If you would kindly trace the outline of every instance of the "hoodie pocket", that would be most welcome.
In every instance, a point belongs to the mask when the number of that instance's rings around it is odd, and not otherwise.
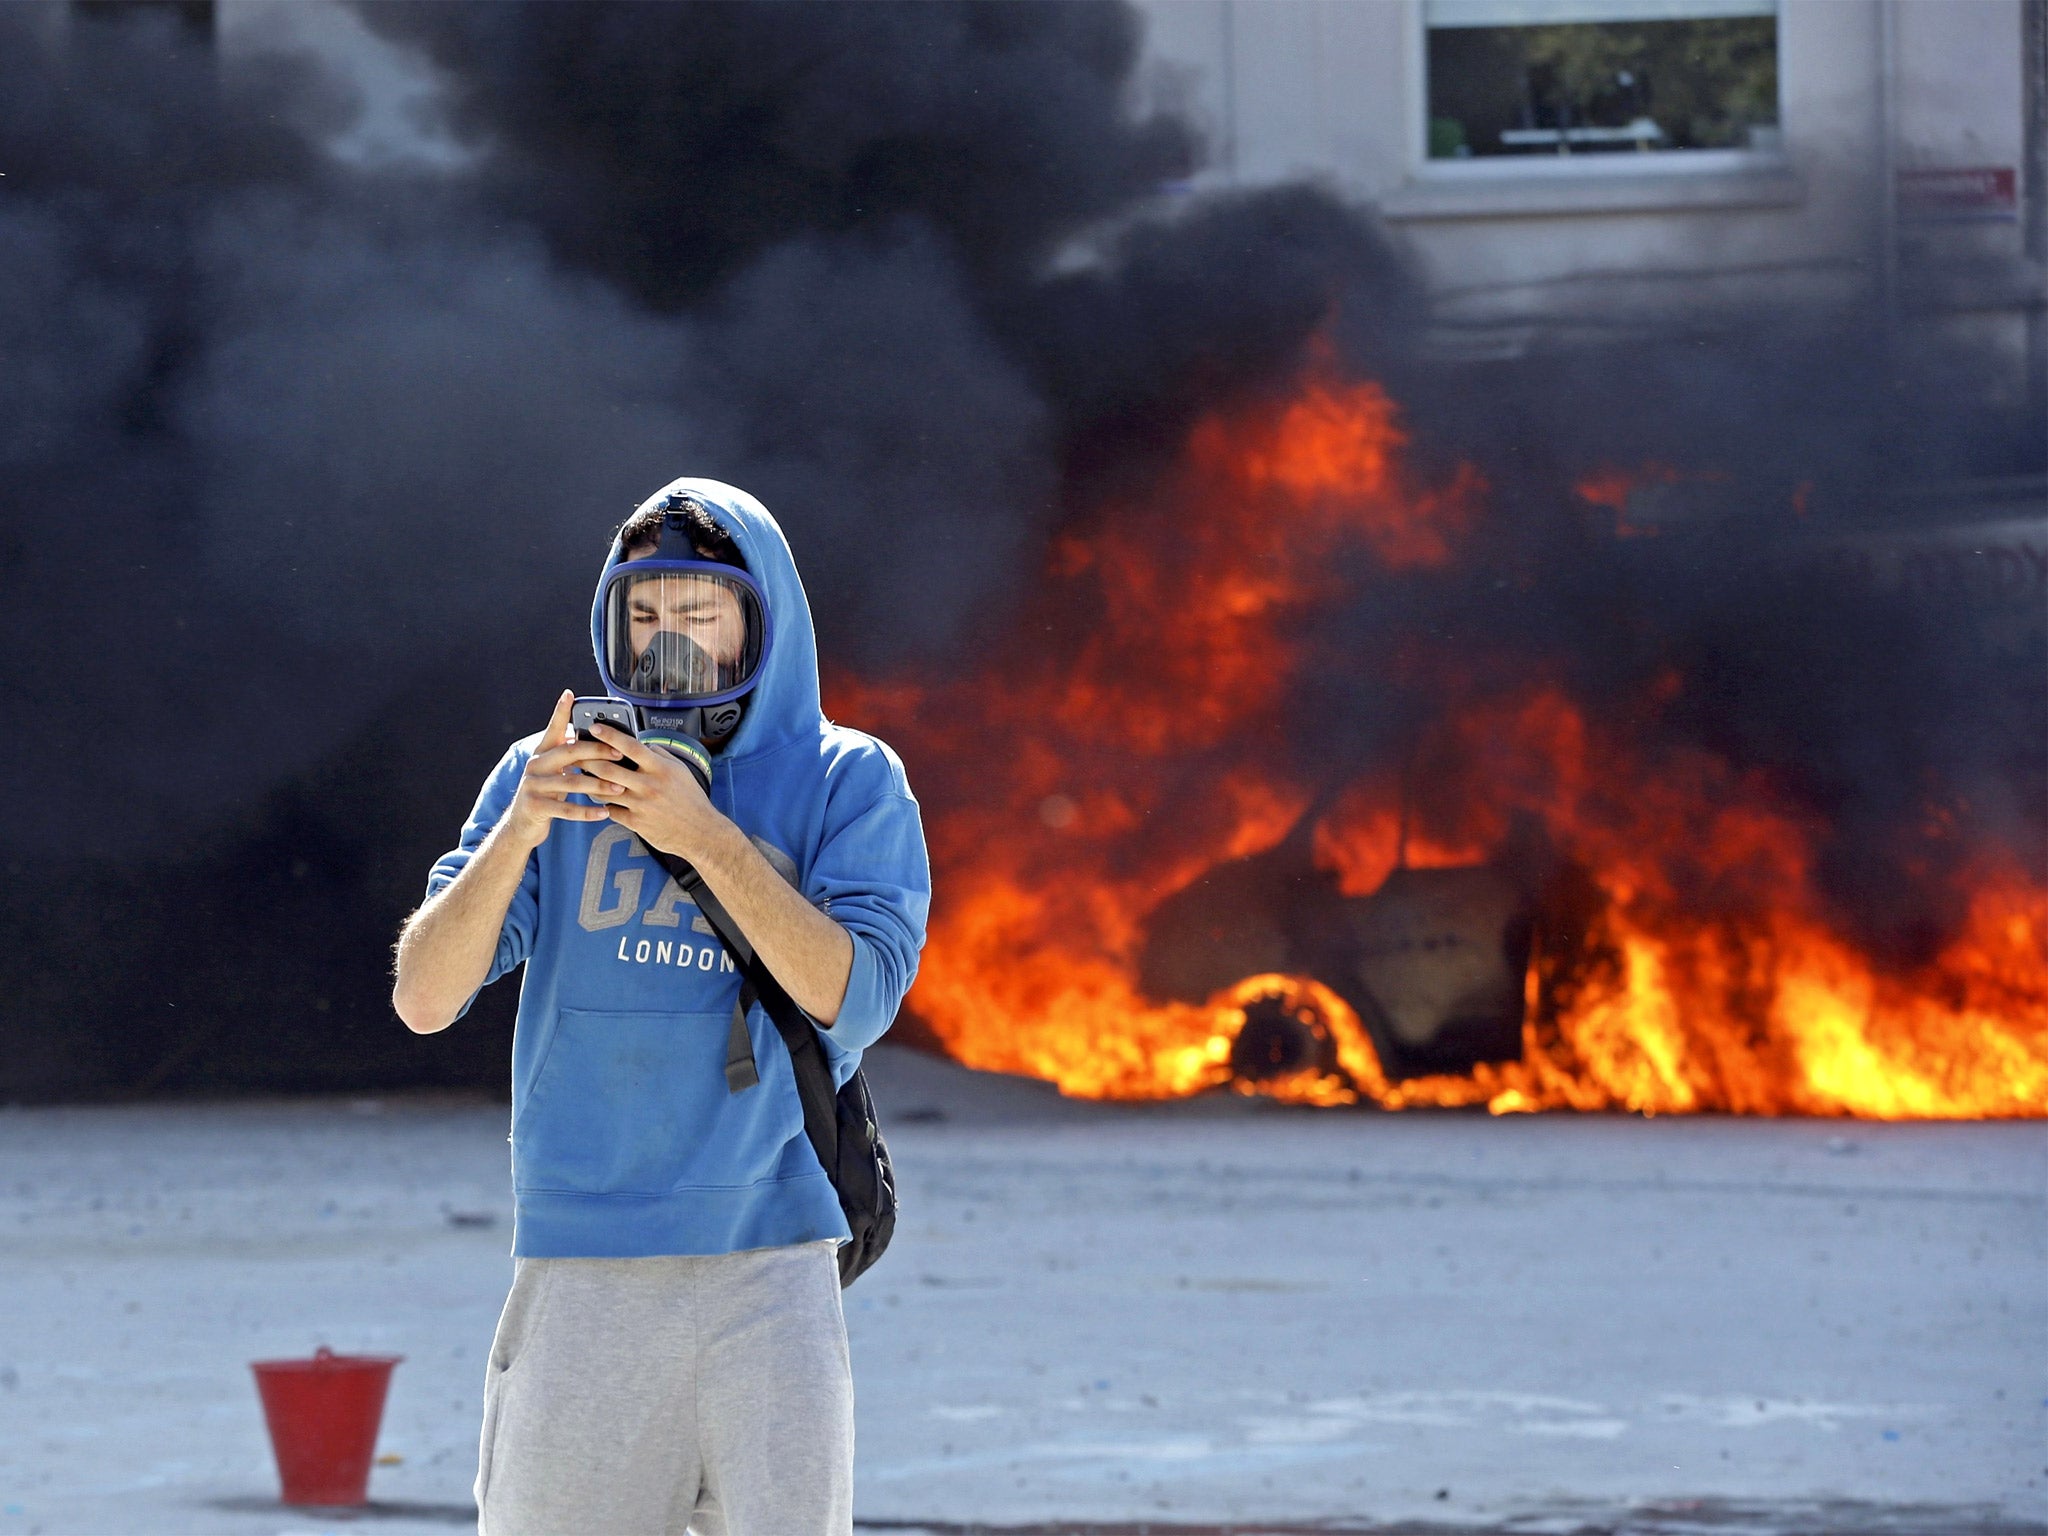
[[[706,1012],[645,1012],[563,1009],[513,1132],[515,1182],[523,1190],[658,1196],[692,1184],[747,1184],[770,1174],[753,1168],[742,1114],[737,1116],[722,1072],[730,1014]]]

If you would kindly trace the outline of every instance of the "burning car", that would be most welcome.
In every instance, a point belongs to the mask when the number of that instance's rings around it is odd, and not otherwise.
[[[1139,982],[1150,996],[1199,1004],[1255,974],[1283,974],[1314,979],[1344,1001],[1357,1019],[1386,1078],[1395,1080],[1466,1071],[1480,1064],[1520,1060],[1533,924],[1529,903],[1506,873],[1486,865],[1421,869],[1398,866],[1369,897],[1346,897],[1333,876],[1313,867],[1300,840],[1290,839],[1272,851],[1215,868],[1161,904],[1151,915],[1139,961]],[[1253,1086],[1306,1071],[1342,1076],[1332,1023],[1316,1008],[1275,991],[1249,1001],[1229,1054],[1233,1081]]]
[[[1158,1099],[1223,1088],[1318,1104],[1937,1117],[2048,1114],[2048,880],[2028,788],[2043,783],[2038,616],[1992,626],[1816,556],[1864,544],[1812,531],[1804,486],[1788,486],[1771,529],[1715,532],[1657,472],[1653,498],[1606,474],[1513,524],[1478,468],[1413,468],[1400,409],[1373,381],[1348,377],[1325,349],[1284,395],[1211,411],[1149,485],[1122,488],[1053,542],[1035,599],[970,672],[943,681],[833,678],[830,707],[900,743],[924,794],[939,900],[912,1005],[947,1051],[969,1065],[1048,1078],[1076,1096]]]

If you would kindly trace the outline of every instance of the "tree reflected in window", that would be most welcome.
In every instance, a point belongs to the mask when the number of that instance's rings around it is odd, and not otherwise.
[[[1748,0],[1633,0],[1586,4],[1532,0],[1435,1],[1428,6],[1428,154],[1433,160],[1727,149],[1775,151],[1779,139],[1776,8]]]

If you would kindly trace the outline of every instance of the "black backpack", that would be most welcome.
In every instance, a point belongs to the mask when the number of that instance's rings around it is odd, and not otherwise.
[[[760,960],[731,916],[687,861],[659,850],[649,850],[704,915],[734,957],[744,979],[729,1036],[725,1073],[731,1093],[755,1086],[759,1080],[744,1013],[758,999],[788,1048],[802,1105],[807,1136],[840,1201],[852,1238],[838,1253],[841,1284],[846,1287],[877,1260],[892,1237],[898,1208],[892,1167],[863,1074],[859,1070],[836,1092],[813,1023]]]

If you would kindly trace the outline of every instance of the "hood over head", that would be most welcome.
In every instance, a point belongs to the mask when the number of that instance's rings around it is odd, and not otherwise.
[[[822,723],[815,638],[807,598],[784,533],[767,509],[748,492],[715,480],[681,476],[662,487],[640,504],[643,511],[678,493],[693,496],[732,533],[750,575],[761,590],[772,639],[758,680],[748,695],[746,713],[737,731],[715,756],[730,760],[759,755],[797,738],[815,739]],[[591,622],[593,653],[602,674],[603,638],[602,594],[607,576],[625,557],[616,535],[596,585]]]

